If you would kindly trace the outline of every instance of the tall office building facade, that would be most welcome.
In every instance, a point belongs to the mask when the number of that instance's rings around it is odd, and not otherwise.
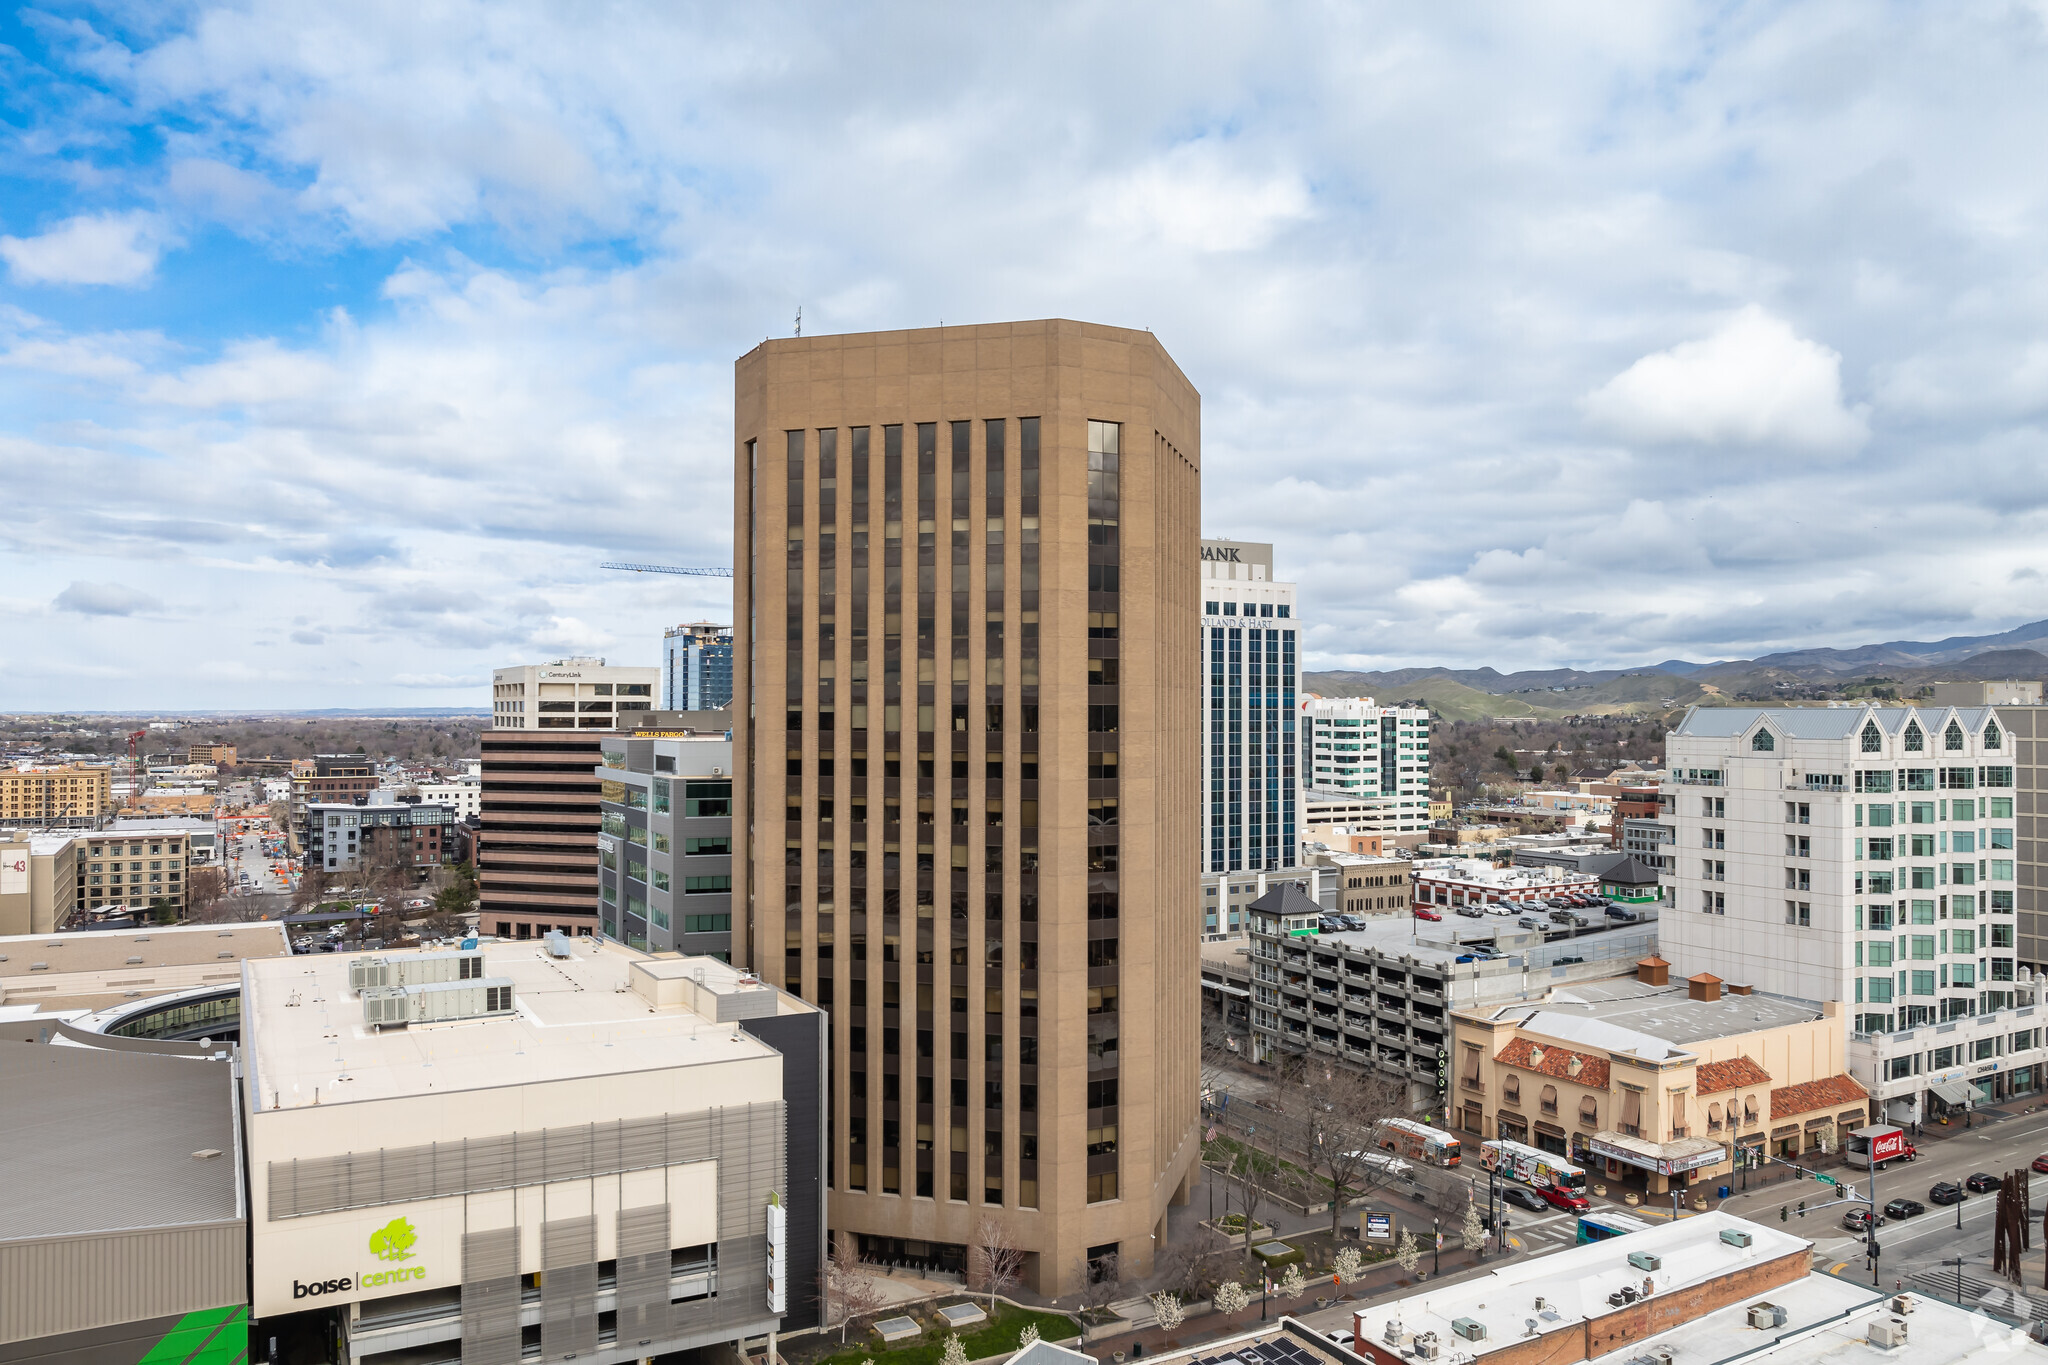
[[[732,665],[733,635],[731,627],[705,621],[674,626],[664,632],[661,692],[661,710],[678,711],[714,710],[728,706],[732,696]]]
[[[1026,1281],[1045,1294],[1070,1292],[1114,1256],[1125,1274],[1146,1275],[1166,1235],[1166,1205],[1186,1198],[1198,1156],[1196,927],[1198,710],[1188,666],[1198,627],[1199,397],[1152,335],[1061,320],[764,342],[736,365],[735,909],[747,920],[733,947],[763,976],[831,1011],[834,1032],[829,1165],[833,1232],[872,1254],[960,1267],[982,1219],[996,1218],[1026,1255]]]
[[[1207,817],[1202,821],[1203,867],[1209,873],[1275,869],[1294,865],[1297,856],[1298,794],[1295,727],[1298,668],[1295,584],[1273,581],[1272,545],[1206,539],[1200,543],[1202,616],[1199,641],[1203,695],[1202,758]]]

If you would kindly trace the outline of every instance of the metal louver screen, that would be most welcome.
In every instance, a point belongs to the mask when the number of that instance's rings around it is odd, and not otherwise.
[[[461,1289],[462,1365],[503,1365],[520,1357],[520,1278],[518,1270],[518,1230],[510,1228],[463,1234],[463,1283]]]
[[[703,1159],[714,1154],[713,1132],[736,1124],[750,1129],[765,1123],[778,1134],[772,1149],[780,1161],[783,1105],[777,1101],[693,1113],[570,1126],[427,1145],[268,1163],[268,1218],[272,1220],[654,1168]]]
[[[545,1222],[542,1227],[544,1273],[541,1300],[541,1350],[543,1360],[558,1361],[594,1354],[598,1344],[596,1237],[596,1219],[589,1216]]]
[[[651,1344],[668,1336],[670,1329],[670,1207],[666,1204],[619,1210],[617,1217],[617,1343],[622,1347]]]

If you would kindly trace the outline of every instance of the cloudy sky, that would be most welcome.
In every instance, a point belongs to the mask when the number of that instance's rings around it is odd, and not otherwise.
[[[2048,231],[2048,4],[1226,4],[953,6],[253,4],[40,6],[7,17],[0,195],[0,708],[487,705],[488,668],[576,651],[653,664],[663,624],[728,613],[724,583],[605,574],[601,558],[728,563],[731,361],[802,313],[814,333],[1059,315],[1154,330],[1204,394],[1207,531],[1271,542],[1303,588],[1313,667],[1614,665],[1997,630],[2047,616]]]

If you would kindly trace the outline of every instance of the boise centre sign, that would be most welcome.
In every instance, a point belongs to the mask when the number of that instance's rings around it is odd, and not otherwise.
[[[420,1265],[397,1265],[392,1269],[358,1272],[352,1275],[306,1283],[293,1279],[293,1296],[295,1300],[347,1293],[360,1289],[384,1288],[426,1278],[426,1269]],[[410,1220],[400,1216],[373,1232],[368,1239],[369,1252],[387,1263],[400,1263],[414,1259],[413,1247],[417,1244],[418,1234]]]

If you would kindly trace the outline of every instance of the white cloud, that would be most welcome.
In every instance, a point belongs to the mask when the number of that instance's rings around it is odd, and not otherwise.
[[[139,590],[121,584],[85,581],[74,581],[54,599],[52,605],[61,611],[94,616],[127,616],[160,611],[163,604],[157,599]]]
[[[1720,446],[1764,446],[1827,453],[1859,449],[1870,435],[1863,415],[1843,406],[1840,354],[1796,334],[1790,325],[1753,305],[1743,308],[1706,337],[1645,356],[1584,398],[1583,409],[1595,424],[1625,440],[1650,444],[1681,443]]]
[[[78,215],[35,237],[0,236],[0,257],[5,259],[17,284],[135,285],[147,282],[154,272],[162,247],[163,224],[155,215],[141,212]]]

